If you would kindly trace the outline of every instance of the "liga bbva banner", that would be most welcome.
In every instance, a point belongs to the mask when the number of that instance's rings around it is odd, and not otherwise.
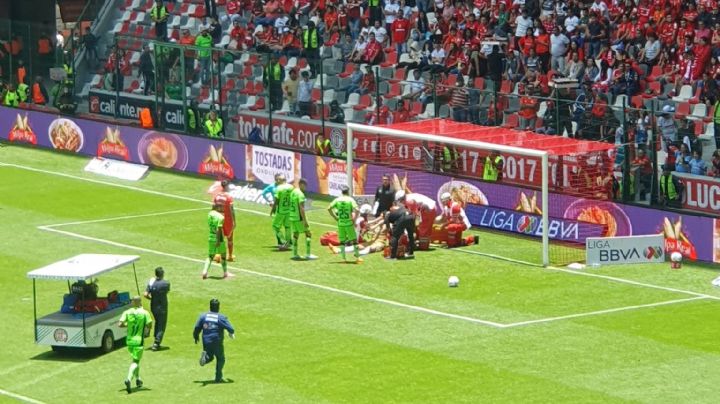
[[[586,239],[586,261],[588,265],[642,264],[664,262],[665,260],[665,237],[662,235],[643,235],[641,236],[615,237],[609,238],[599,238],[591,237]]]

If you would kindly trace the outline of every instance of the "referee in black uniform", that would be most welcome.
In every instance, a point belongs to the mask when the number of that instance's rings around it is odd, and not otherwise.
[[[404,257],[409,259],[414,258],[415,230],[415,215],[406,209],[404,204],[405,200],[404,192],[399,192],[399,197],[396,203],[396,208],[390,211],[385,217],[385,224],[391,231],[392,236],[390,242],[391,250],[390,259],[397,259],[397,254],[399,241],[403,234],[407,233],[408,239],[408,245],[407,252]]]
[[[158,266],[155,270],[155,277],[148,282],[144,296],[151,300],[151,311],[155,320],[154,333],[154,342],[150,349],[154,351],[159,350],[164,334],[167,322],[168,310],[168,302],[167,295],[170,290],[170,283],[164,279],[164,269]]]
[[[382,176],[382,184],[376,189],[373,213],[377,217],[381,216],[391,208],[395,199],[395,190],[390,183],[390,176],[386,174]]]

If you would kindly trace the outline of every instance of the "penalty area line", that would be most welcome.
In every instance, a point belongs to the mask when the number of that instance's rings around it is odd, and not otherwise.
[[[13,398],[22,402],[30,403],[35,404],[46,404],[43,402],[35,399],[6,390],[2,389],[0,389],[0,395],[3,395],[8,397]]]
[[[483,256],[491,258],[545,269],[560,272],[576,275],[602,279],[614,282],[649,288],[690,295],[701,298],[720,300],[720,297],[687,290],[663,286],[621,278],[605,275],[573,270],[552,266],[544,267],[541,265],[491,254],[465,249],[456,248],[451,250],[465,253]]]
[[[518,322],[506,324],[507,328],[514,327],[535,324],[544,323],[577,318],[594,316],[633,310],[676,304],[699,300],[707,299],[707,297],[701,296],[689,297],[691,298],[678,299],[646,304],[628,306],[610,309],[600,310],[589,312],[566,315],[532,320]]]
[[[292,284],[305,286],[359,299],[406,309],[417,312],[489,326],[497,328],[506,328],[505,324],[475,318],[408,304],[387,299],[370,296],[355,292],[300,280],[283,276],[264,273],[228,265],[228,267],[242,273]],[[45,226],[39,226],[38,229],[67,236],[127,249],[198,263],[203,263],[206,261],[199,259],[190,257],[146,248],[93,237]]]

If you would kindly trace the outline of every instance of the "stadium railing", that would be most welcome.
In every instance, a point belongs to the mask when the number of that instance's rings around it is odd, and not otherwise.
[[[534,130],[552,134],[562,133],[580,138],[613,143],[616,151],[611,156],[617,179],[610,198],[628,203],[657,203],[659,171],[665,155],[661,148],[655,117],[665,104],[674,104],[668,97],[619,96],[603,95],[605,108],[597,108],[599,116],[591,114],[596,103],[580,102],[573,93],[542,86],[526,96],[523,83],[464,77],[469,101],[468,105],[460,108],[451,106],[450,94],[457,85],[458,75],[422,71],[422,86],[418,85],[412,70],[388,65],[369,66],[376,80],[373,91],[355,91],[351,78],[355,66],[327,55],[314,62],[300,56],[280,56],[286,78],[292,68],[305,72],[313,69],[310,111],[294,114],[295,107],[270,90],[274,83],[263,80],[264,68],[270,60],[270,54],[215,48],[208,49],[151,40],[135,34],[131,35],[116,34],[115,44],[107,58],[114,57],[115,64],[92,79],[88,100],[90,112],[122,119],[136,119],[139,107],[149,107],[154,113],[156,126],[162,130],[204,136],[203,121],[208,111],[215,109],[224,123],[223,134],[225,138],[248,142],[248,125],[274,129],[268,134],[261,133],[261,142],[281,148],[314,150],[313,137],[288,143],[276,142],[284,125],[312,125],[316,134],[344,128],[330,119],[330,104],[335,100],[343,112],[345,121],[387,123],[388,115],[411,120],[441,118],[516,129],[521,122],[519,114],[524,97],[534,100],[535,110]],[[141,51],[146,44],[149,48],[155,71],[154,82],[146,95],[143,77],[139,70]],[[646,150],[653,166],[651,179],[636,179],[637,168],[632,163],[638,149]],[[688,116],[696,128],[690,132],[705,139],[706,117]],[[637,119],[647,114],[647,140],[639,143],[636,135]],[[196,115],[196,129],[191,131],[188,116],[193,109]],[[408,112],[404,115],[397,110],[401,100]],[[206,65],[197,56],[209,51]],[[360,71],[367,72],[367,65],[359,65]],[[207,71],[206,81],[202,79],[204,65]],[[687,118],[678,114],[678,121]]]
[[[49,68],[61,65],[62,55],[62,50],[53,45],[55,41],[54,37],[56,32],[53,26],[48,24],[24,22],[5,19],[0,19],[0,60],[0,76],[4,82],[11,82],[17,86],[17,74],[19,66],[24,66],[26,71],[25,84],[31,85],[36,75],[47,77]],[[47,38],[51,44],[49,53],[41,54],[39,43],[40,38]]]

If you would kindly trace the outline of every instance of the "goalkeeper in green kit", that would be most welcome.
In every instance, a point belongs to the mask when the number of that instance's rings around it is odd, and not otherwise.
[[[304,206],[306,198],[304,193],[307,183],[305,179],[300,179],[298,183],[298,187],[294,189],[291,194],[291,210],[289,214],[289,219],[293,235],[293,242],[292,247],[293,253],[292,260],[299,260],[303,259],[298,255],[298,242],[300,233],[305,233],[306,251],[306,255],[304,259],[309,260],[317,259],[317,256],[311,254],[311,232],[309,228],[305,211]]]
[[[353,245],[354,255],[358,264],[363,260],[359,257],[359,251],[357,243],[357,235],[355,229],[354,219],[359,211],[358,205],[354,198],[349,196],[349,189],[346,185],[341,188],[342,195],[331,202],[328,208],[330,215],[337,221],[338,227],[338,236],[341,246],[340,250],[343,260],[346,261],[346,257],[345,246]]]
[[[291,184],[287,183],[286,179],[284,175],[276,175],[276,182],[277,185],[274,191],[274,201],[271,212],[271,216],[273,216],[272,227],[278,243],[279,250],[287,250],[288,246],[291,242],[290,237],[290,228],[289,215],[292,208],[291,203],[291,198],[294,188]],[[280,233],[283,226],[285,229],[285,237]]]
[[[140,296],[135,296],[132,300],[132,307],[123,312],[117,325],[122,328],[127,328],[126,344],[132,359],[132,362],[129,368],[127,377],[124,382],[128,394],[131,394],[131,381],[134,377],[136,381],[136,385],[138,389],[142,387],[143,383],[140,377],[140,361],[143,355],[144,347],[144,338],[150,335],[152,320],[151,316],[142,306],[142,302]]]

